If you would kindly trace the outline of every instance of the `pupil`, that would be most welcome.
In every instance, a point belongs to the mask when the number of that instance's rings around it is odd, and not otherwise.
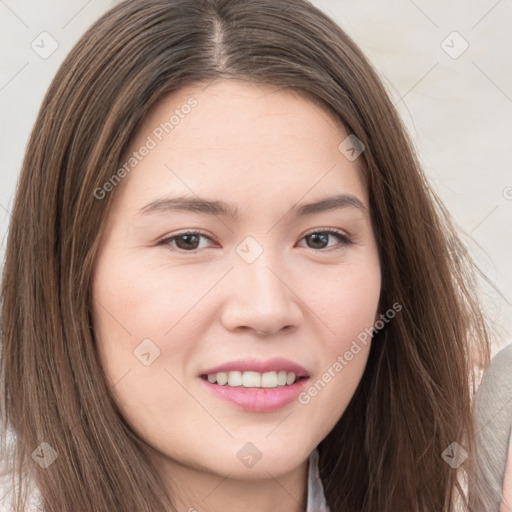
[[[322,234],[316,233],[311,235],[310,234],[310,238],[316,240],[313,240],[313,243],[318,242],[318,238],[319,238],[321,239],[320,243],[326,243],[327,241],[328,234]]]
[[[190,235],[183,235],[178,238],[178,244],[179,246],[179,242],[185,240],[184,248],[188,248],[190,249],[191,238],[194,239],[193,238],[197,239],[199,237],[196,235],[191,234],[193,235],[188,234]],[[194,244],[193,240],[192,242],[192,244]],[[182,248],[184,247],[179,247]]]

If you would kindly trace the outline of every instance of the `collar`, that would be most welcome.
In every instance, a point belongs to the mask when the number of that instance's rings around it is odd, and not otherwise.
[[[308,479],[307,506],[306,512],[331,512],[327,504],[326,504],[323,487],[319,474],[318,463],[319,454],[317,448],[311,453],[309,460]]]

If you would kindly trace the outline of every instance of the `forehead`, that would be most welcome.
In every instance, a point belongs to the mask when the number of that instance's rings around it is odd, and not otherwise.
[[[132,208],[145,204],[157,195],[176,193],[209,197],[216,196],[227,201],[245,203],[267,197],[274,201],[288,197],[298,199],[308,194],[317,197],[349,192],[360,195],[363,202],[366,196],[357,162],[350,161],[337,149],[347,135],[342,123],[317,101],[296,91],[234,80],[219,80],[209,84],[198,84],[178,90],[160,100],[150,111],[139,128],[125,156],[125,162],[145,146],[150,147],[115,192],[126,200]]]

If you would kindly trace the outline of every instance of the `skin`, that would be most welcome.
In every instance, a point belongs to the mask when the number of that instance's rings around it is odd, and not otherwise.
[[[370,220],[368,198],[357,159],[351,162],[337,149],[348,133],[329,113],[305,97],[289,91],[239,81],[221,80],[182,89],[166,97],[147,114],[126,155],[140,148],[157,127],[193,96],[198,103],[117,186],[96,261],[93,283],[94,326],[99,354],[113,395],[123,416],[148,446],[148,452],[181,511],[230,512],[249,509],[253,511],[301,512],[306,509],[308,458],[341,417],[357,387],[367,362],[369,343],[305,405],[296,400],[275,412],[245,412],[207,392],[199,376],[204,370],[238,358],[287,358],[307,368],[312,384],[322,377],[365,328],[371,327],[377,318],[381,279],[378,251]],[[143,215],[138,211],[156,198],[183,194],[231,203],[241,211],[239,219],[189,212],[167,211]],[[367,208],[348,207],[297,218],[289,212],[295,206],[317,201],[337,193],[352,194]],[[161,354],[147,367],[133,355],[143,339],[151,339]],[[238,255],[235,248],[250,235],[264,251],[250,264]],[[261,452],[261,459],[251,467],[243,465],[236,454],[249,441]],[[159,241],[191,229],[207,234],[188,242],[178,238],[161,245]],[[309,236],[328,228],[336,229],[353,241],[346,245],[335,234],[316,241]]]

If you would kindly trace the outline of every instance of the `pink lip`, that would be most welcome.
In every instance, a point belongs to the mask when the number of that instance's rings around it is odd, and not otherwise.
[[[242,386],[234,387],[213,384],[202,378],[200,380],[209,392],[243,410],[251,412],[273,412],[294,401],[304,388],[309,378],[305,378],[298,381],[293,384],[275,388],[246,388]]]
[[[234,371],[253,371],[261,373],[276,371],[285,371],[295,373],[297,377],[305,377],[309,376],[308,371],[300,365],[284,358],[274,358],[266,361],[259,361],[255,359],[243,359],[233,361],[214,367],[207,369],[201,373],[201,375],[214,374],[214,373]]]

